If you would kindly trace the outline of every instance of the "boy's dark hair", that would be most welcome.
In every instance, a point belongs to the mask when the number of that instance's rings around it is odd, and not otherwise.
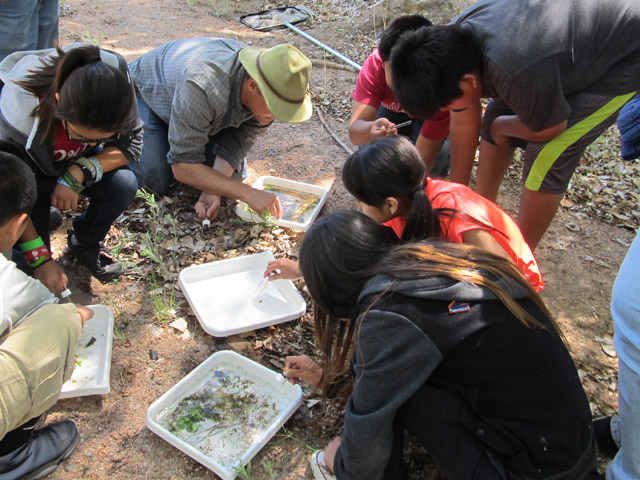
[[[391,22],[381,35],[378,48],[380,56],[383,62],[389,61],[393,46],[395,45],[398,39],[403,33],[416,30],[422,27],[433,25],[429,20],[421,15],[406,15],[398,18]]]
[[[0,210],[0,226],[4,226],[11,219],[19,214],[25,213],[30,214],[36,200],[37,194],[35,177],[32,171],[24,162],[21,157],[21,152],[17,147],[6,141],[0,141],[0,204],[2,207]]]
[[[459,86],[459,82],[465,74],[482,73],[483,56],[478,43],[472,33],[456,25],[422,27],[415,31],[403,34],[392,49],[390,60],[394,95],[402,107],[410,116],[418,118],[430,118],[441,108],[449,105],[463,94]]]
[[[87,45],[64,51],[57,46],[57,55],[42,59],[43,66],[31,71],[24,80],[15,82],[42,100],[33,112],[45,127],[44,138],[54,134],[56,118],[73,124],[106,132],[120,132],[129,128],[132,121],[131,113],[135,100],[133,90],[126,74],[101,60],[100,50],[97,46]],[[55,93],[60,94],[60,101],[56,100]]]

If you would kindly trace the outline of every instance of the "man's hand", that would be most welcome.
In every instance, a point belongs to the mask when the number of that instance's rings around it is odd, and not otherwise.
[[[280,258],[269,262],[263,276],[268,277],[270,281],[278,279],[294,279],[302,276],[298,262],[285,258]]]
[[[81,317],[82,321],[82,325],[84,326],[87,320],[88,320],[94,316],[94,312],[90,309],[85,306],[80,305],[76,305],[77,311],[78,313]]]
[[[251,187],[251,191],[246,195],[245,200],[247,204],[261,216],[266,212],[270,213],[274,217],[278,219],[282,218],[282,209],[278,198],[275,194],[257,189]]]
[[[55,261],[51,260],[33,270],[33,276],[42,283],[54,294],[58,294],[65,290],[68,282],[68,278],[60,267],[56,263]]]
[[[206,218],[212,221],[218,216],[220,210],[221,204],[221,197],[218,195],[210,194],[202,192],[197,203],[195,204],[194,208],[199,219],[204,219]]]
[[[324,452],[324,461],[327,468],[333,473],[334,471],[334,465],[335,457],[337,450],[341,444],[341,437],[337,436],[325,447]]]
[[[54,189],[53,193],[51,197],[51,205],[61,210],[74,210],[77,208],[79,196],[75,191],[68,187],[59,183],[58,183]]]
[[[301,380],[314,387],[318,387],[323,373],[322,368],[307,355],[302,355],[300,356],[288,356],[285,360],[285,372],[287,372],[287,377],[290,382],[294,384],[299,384]]]

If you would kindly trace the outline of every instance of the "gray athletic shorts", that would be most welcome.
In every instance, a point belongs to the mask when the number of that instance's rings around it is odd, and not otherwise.
[[[585,149],[609,127],[616,121],[618,113],[622,106],[636,94],[632,93],[615,97],[593,95],[586,93],[578,93],[567,98],[571,111],[566,131],[548,142],[541,143],[529,142],[519,139],[512,139],[512,144],[524,150],[523,183],[529,190],[547,193],[565,193],[573,173],[579,164]],[[514,114],[507,105],[496,99],[492,99],[487,106],[484,116],[481,133],[482,139],[495,144],[489,133],[494,119],[500,116]]]

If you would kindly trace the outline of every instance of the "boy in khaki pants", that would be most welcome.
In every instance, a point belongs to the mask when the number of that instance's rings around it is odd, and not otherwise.
[[[5,479],[23,478],[28,479],[42,478],[55,470],[59,463],[70,456],[78,441],[77,426],[70,420],[55,423],[38,430],[33,429],[40,415],[56,403],[63,383],[70,377],[74,367],[75,348],[84,322],[92,316],[92,310],[71,304],[58,305],[56,297],[42,284],[18,270],[15,264],[0,253],[0,478]],[[36,198],[36,187],[33,173],[18,156],[19,152],[6,142],[0,143],[0,252],[9,251],[21,235]],[[27,254],[36,255],[44,254],[35,247]],[[46,257],[42,263],[52,260]]]

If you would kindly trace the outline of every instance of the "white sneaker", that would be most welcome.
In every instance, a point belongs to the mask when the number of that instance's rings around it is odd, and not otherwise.
[[[311,455],[310,461],[311,467],[315,480],[336,480],[336,478],[329,470],[326,466],[324,460],[324,450],[318,450]]]

